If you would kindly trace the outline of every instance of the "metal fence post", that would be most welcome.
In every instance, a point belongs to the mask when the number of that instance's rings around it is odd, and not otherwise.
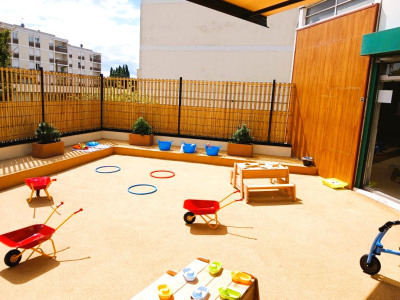
[[[41,93],[42,111],[42,122],[45,122],[45,112],[44,95],[44,78],[43,67],[39,67],[40,75],[40,79]]]
[[[273,110],[275,94],[276,81],[274,78],[273,83],[271,97],[271,101],[270,114],[269,119],[268,136],[268,143],[270,143],[271,128],[272,120]]]
[[[104,80],[103,74],[100,74],[100,128],[102,131],[103,127],[103,110],[104,92],[104,84],[103,80]]]
[[[181,119],[180,121],[181,111],[182,95],[182,77],[180,77],[179,82],[179,101],[178,118],[178,136],[180,136],[180,125]]]

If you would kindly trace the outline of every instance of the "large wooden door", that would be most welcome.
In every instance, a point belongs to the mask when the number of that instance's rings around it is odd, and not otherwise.
[[[378,4],[369,7],[298,31],[297,36],[293,74],[293,82],[296,86],[297,94],[295,102],[292,132],[292,154],[300,159],[303,155],[312,156],[321,176],[326,178],[335,177],[348,183],[352,188],[359,149],[359,144],[369,72],[369,57],[360,56],[362,35],[373,32],[375,28]]]

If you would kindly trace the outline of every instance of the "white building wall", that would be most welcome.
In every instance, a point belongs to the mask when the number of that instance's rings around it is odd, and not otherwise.
[[[138,77],[145,78],[179,78],[199,80],[238,81],[271,81],[275,79],[279,82],[290,82],[290,77],[294,44],[295,30],[298,18],[298,8],[268,18],[269,29],[186,1],[172,0],[142,0],[141,9],[141,41]]]
[[[381,31],[398,27],[400,27],[400,1],[398,0],[381,0],[381,6],[379,22],[378,30]]]

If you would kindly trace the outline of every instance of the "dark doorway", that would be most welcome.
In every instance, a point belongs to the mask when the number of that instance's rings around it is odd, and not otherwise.
[[[392,90],[393,92],[391,103],[380,103],[379,115],[374,153],[369,186],[374,189],[390,196],[400,199],[400,82],[384,82],[382,90]]]

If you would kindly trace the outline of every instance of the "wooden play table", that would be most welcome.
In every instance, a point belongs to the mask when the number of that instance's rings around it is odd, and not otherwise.
[[[199,286],[206,286],[209,290],[209,295],[205,298],[209,300],[220,299],[218,289],[221,287],[228,287],[241,293],[241,300],[259,300],[258,280],[252,276],[252,283],[248,285],[239,284],[232,281],[231,275],[231,271],[227,270],[223,268],[221,272],[214,276],[209,273],[208,267],[210,263],[209,259],[197,258],[187,266],[193,269],[197,274],[196,280],[192,282],[187,282],[184,277],[182,271],[177,273],[173,271],[169,271],[163,275],[154,282],[130,300],[155,300],[159,299],[157,286],[161,284],[167,284],[173,293],[172,300],[186,300],[191,299],[191,294]]]
[[[269,179],[272,184],[275,180],[279,184],[289,184],[289,171],[288,167],[275,163],[268,164],[263,165],[255,163],[235,163],[231,180],[232,185],[240,190],[242,199],[244,196],[244,179],[264,178]]]

